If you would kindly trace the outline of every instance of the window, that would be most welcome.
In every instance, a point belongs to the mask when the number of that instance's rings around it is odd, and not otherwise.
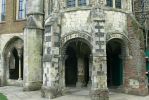
[[[49,15],[53,10],[53,0],[49,0],[48,13]]]
[[[75,0],[67,0],[67,7],[75,7]]]
[[[113,7],[113,0],[107,0],[107,6],[112,7]]]
[[[115,8],[121,8],[121,0],[106,0],[107,4],[107,6]]]
[[[121,8],[121,0],[115,0],[115,7],[117,8]]]
[[[16,18],[18,20],[25,19],[26,17],[26,0],[17,0],[17,5]]]
[[[79,0],[79,5],[81,6],[85,6],[86,4],[86,0]]]
[[[67,7],[72,7],[79,6],[83,6],[87,5],[87,1],[85,0],[67,0]]]
[[[0,21],[5,21],[6,13],[6,0],[1,0],[0,3],[1,7],[0,5],[0,15],[1,13],[0,17]]]

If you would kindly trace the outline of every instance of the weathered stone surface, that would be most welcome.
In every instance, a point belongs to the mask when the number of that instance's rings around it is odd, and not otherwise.
[[[52,87],[45,87],[43,86],[41,90],[41,96],[43,97],[52,99],[62,95],[60,90],[58,89],[60,88]]]
[[[30,82],[24,83],[24,85],[23,90],[26,91],[33,91],[41,89],[42,83],[42,81],[38,82],[37,81],[35,82]]]
[[[109,94],[108,90],[91,90],[90,92],[91,100],[109,100]]]
[[[114,4],[113,7],[114,9],[108,7],[104,7],[106,4],[105,0],[87,0],[87,6],[79,6],[71,8],[67,8],[66,0],[53,0],[52,7],[48,4],[50,0],[45,0],[45,4],[42,0],[29,0],[28,2],[27,21],[27,25],[24,32],[24,35],[21,33],[0,35],[0,84],[6,83],[6,77],[4,69],[6,64],[3,58],[3,51],[9,39],[15,36],[24,37],[24,90],[35,90],[40,89],[42,83],[42,96],[45,97],[54,98],[62,94],[61,90],[66,87],[65,72],[66,67],[65,62],[70,55],[67,55],[67,47],[69,46],[73,48],[75,46],[70,44],[73,42],[77,48],[78,42],[81,44],[80,48],[81,52],[79,53],[77,52],[75,56],[81,55],[88,50],[90,53],[86,56],[90,57],[92,55],[88,62],[90,62],[89,69],[89,82],[88,82],[91,86],[91,92],[90,92],[92,100],[108,100],[107,73],[107,43],[113,39],[117,41],[115,42],[123,41],[119,43],[122,45],[122,54],[118,55],[122,60],[124,70],[123,77],[123,81],[122,85],[124,92],[139,95],[147,95],[148,90],[147,85],[147,79],[144,73],[145,72],[144,49],[144,42],[142,31],[137,23],[134,18],[129,16],[132,11],[132,0],[123,0],[122,9],[116,9]],[[82,57],[81,63],[78,63],[77,76],[78,81],[77,84],[81,87],[86,85],[87,83],[84,83],[84,72],[85,64]],[[87,48],[83,49],[83,42]],[[52,9],[49,13],[49,9]],[[11,30],[8,31],[11,32]]]
[[[43,62],[50,62],[52,58],[51,55],[44,55],[43,58]]]

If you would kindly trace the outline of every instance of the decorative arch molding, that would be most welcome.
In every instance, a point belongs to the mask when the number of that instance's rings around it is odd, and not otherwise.
[[[22,64],[23,60],[23,39],[18,36],[13,36],[15,37],[10,38],[5,45],[2,52],[3,60],[3,72],[2,76],[3,76],[2,80],[2,84],[5,85],[21,85],[23,84],[18,82],[23,79],[21,77],[21,76],[23,77],[22,73],[23,73],[22,69],[23,69],[23,62]],[[10,76],[10,68],[9,70],[10,66],[10,58],[12,60],[11,58],[12,58],[14,51],[13,53],[14,48],[16,50],[15,53],[15,57],[19,57],[18,58],[14,58],[12,59],[17,59],[18,61],[17,60],[18,65],[16,65],[22,68],[20,68],[19,69],[18,77],[19,76],[18,78],[17,76],[18,80],[14,80],[11,78],[10,78],[9,74]],[[11,63],[12,62],[14,61],[11,61]],[[16,66],[15,64],[14,66]]]
[[[73,31],[71,32],[66,34],[62,36],[61,40],[62,46],[69,40],[76,38],[81,38],[86,40],[90,43],[92,43],[92,39],[93,41],[91,34],[87,33],[89,32],[83,31]]]
[[[123,33],[107,33],[106,38],[106,42],[107,42],[113,39],[118,39],[122,40],[126,43],[130,41],[129,40],[127,36]]]
[[[64,35],[61,39],[61,44],[62,54],[65,54],[66,49],[69,44],[70,43],[76,41],[81,41],[85,43],[92,49],[93,45],[92,47],[92,40],[93,42],[92,36],[88,33],[87,32],[73,31],[74,32],[70,32],[69,34]]]
[[[15,42],[19,40],[19,41],[23,43],[23,41],[24,42],[22,38],[18,36],[13,36],[15,37],[10,38],[5,45],[5,47],[3,49],[3,53],[2,53],[4,57],[7,52],[8,51],[14,47]],[[23,46],[23,45],[22,43],[22,48]]]

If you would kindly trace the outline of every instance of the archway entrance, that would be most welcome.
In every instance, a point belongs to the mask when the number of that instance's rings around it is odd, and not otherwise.
[[[19,82],[22,80],[23,80],[23,40],[17,37],[14,38],[12,38],[6,45],[6,47],[4,51],[4,77],[5,83],[3,84],[8,85],[18,85],[23,84]]]
[[[107,83],[109,88],[118,87],[122,85],[123,83],[123,71],[122,56],[122,41],[118,39],[114,39],[110,40],[107,44],[107,51],[106,49],[107,53]]]
[[[20,79],[21,81],[23,78],[23,55],[21,55],[23,54],[19,55],[19,52],[16,48],[15,46],[14,48],[11,48],[13,49],[9,51],[11,52],[9,58],[8,59],[9,63],[8,61],[9,67],[9,79],[16,80]],[[19,75],[20,74],[22,75]]]
[[[87,86],[87,85],[89,82],[89,60],[91,52],[91,50],[89,46],[85,43],[83,41],[77,40],[76,41],[72,41],[67,45],[65,53],[67,57],[65,61],[65,85],[68,87],[72,86],[74,87],[78,86],[76,87],[82,87]]]

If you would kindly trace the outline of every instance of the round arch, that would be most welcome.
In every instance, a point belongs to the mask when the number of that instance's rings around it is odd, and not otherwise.
[[[66,49],[71,42],[80,42],[78,41],[85,43],[92,51],[93,46],[92,46],[91,42],[83,38],[79,37],[78,38],[74,38],[70,39],[63,44],[62,43],[61,50],[61,54],[64,55],[65,55],[65,53]]]
[[[63,61],[61,62],[63,62],[64,76],[63,74],[64,78],[64,86],[73,86],[71,85],[78,87],[83,87],[88,85],[90,80],[91,75],[89,71],[91,70],[89,69],[91,64],[89,64],[90,62],[90,56],[92,53],[92,44],[87,40],[83,38],[79,37],[76,38],[73,38],[68,40],[62,45],[61,46],[61,52]],[[72,76],[73,77],[68,77],[68,76]],[[71,75],[68,74],[72,73],[71,74]]]
[[[19,80],[20,82],[23,78],[23,41],[20,37],[16,36],[15,36],[10,39],[9,40],[6,44],[3,50],[3,75],[2,84],[5,85],[20,85],[20,84]]]
[[[126,54],[126,42],[123,38],[117,37],[114,37],[110,38],[107,42],[106,46],[107,60],[107,83],[109,88],[121,87],[124,83],[124,73],[123,75],[124,71],[124,66]]]

